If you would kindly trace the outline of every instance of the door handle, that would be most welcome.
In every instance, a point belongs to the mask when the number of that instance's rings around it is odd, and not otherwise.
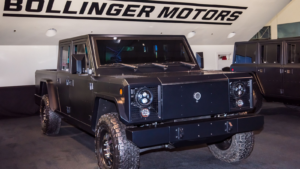
[[[258,69],[258,72],[263,73],[264,72],[263,69]]]
[[[280,69],[280,74],[283,74],[284,73],[284,69]]]

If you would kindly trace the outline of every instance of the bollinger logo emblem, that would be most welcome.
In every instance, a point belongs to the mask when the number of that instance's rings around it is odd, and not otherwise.
[[[201,95],[200,92],[196,92],[195,94],[194,92],[194,96],[193,94],[195,101],[196,99],[196,103],[199,103],[197,102],[201,99]]]

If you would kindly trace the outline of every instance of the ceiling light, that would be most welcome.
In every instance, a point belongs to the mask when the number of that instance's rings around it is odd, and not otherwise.
[[[196,32],[195,31],[191,31],[193,32],[189,32],[187,35],[187,38],[191,38],[195,36]]]
[[[237,34],[234,32],[230,33],[229,33],[227,38],[231,38],[235,36]]]
[[[52,28],[48,30],[47,29],[46,36],[51,37],[55,36],[57,32],[57,30],[53,28]]]

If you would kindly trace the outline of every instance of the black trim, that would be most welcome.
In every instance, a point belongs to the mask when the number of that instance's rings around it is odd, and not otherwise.
[[[210,7],[223,8],[240,9],[246,9],[249,7],[234,6],[220,5],[204,4],[188,3],[178,2],[174,2],[158,1],[151,1],[135,0],[110,0],[113,1],[132,2],[149,3],[160,4],[177,5],[182,5],[193,6]]]
[[[200,139],[205,139],[206,143],[211,142],[217,142],[221,140],[215,140],[215,136],[220,137],[218,136],[235,135],[233,134],[258,130],[262,129],[264,124],[264,117],[260,115],[247,115],[245,116],[232,116],[224,118],[216,118],[196,120],[190,121],[178,122],[166,123],[161,125],[131,128],[126,128],[126,133],[127,139],[131,141],[140,148],[179,142],[181,141],[190,140],[196,141]],[[228,132],[225,125],[223,125],[231,121],[232,127]],[[180,137],[179,132],[180,127],[182,130],[182,137]]]
[[[211,22],[201,22],[183,21],[164,20],[153,20],[135,19],[130,19],[112,18],[94,17],[82,17],[68,16],[64,16],[46,15],[40,15],[22,14],[11,14],[5,13],[4,12],[3,17],[22,17],[41,18],[49,18],[68,19],[75,19],[94,20],[104,20],[121,21],[125,21],[144,22],[154,22],[173,23],[178,23],[197,24],[204,24],[221,25],[232,25],[232,23]]]

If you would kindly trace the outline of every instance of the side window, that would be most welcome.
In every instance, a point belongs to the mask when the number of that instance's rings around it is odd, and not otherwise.
[[[90,64],[89,62],[87,48],[85,44],[77,44],[75,45],[74,46],[74,53],[77,54],[84,54],[85,56],[85,58],[78,60],[76,60],[76,72],[80,74],[83,73],[88,73],[87,70],[88,72],[87,68],[88,69]]]
[[[291,64],[296,64],[300,63],[300,42],[298,43],[288,43],[288,63]]]
[[[75,54],[87,54],[87,49],[85,44],[79,44],[74,46],[75,50]]]
[[[261,63],[266,64],[276,64],[280,63],[281,51],[281,45],[279,44],[265,44],[267,45],[262,45],[261,48]]]
[[[235,49],[236,47],[235,54],[235,59],[234,63],[243,64],[254,64],[256,63],[257,49],[257,44],[255,43],[251,43],[253,44],[236,44]]]
[[[70,61],[69,63],[70,57],[70,46],[64,46],[62,47],[61,48],[61,70],[69,71],[69,65]]]

